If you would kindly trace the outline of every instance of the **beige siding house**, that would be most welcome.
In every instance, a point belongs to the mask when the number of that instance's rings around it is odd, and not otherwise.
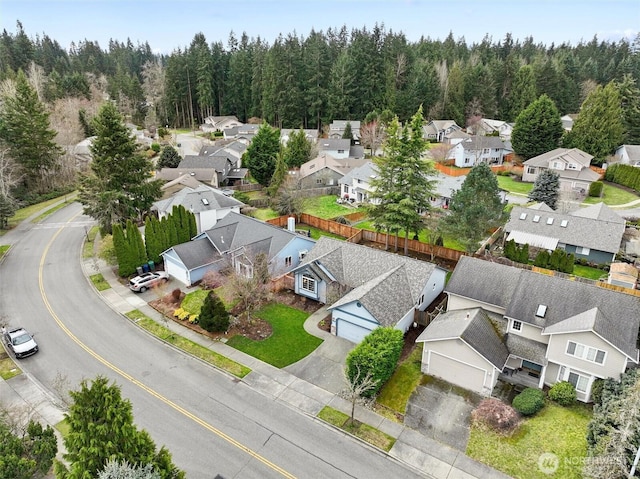
[[[523,182],[534,182],[538,175],[544,170],[549,169],[559,174],[560,184],[560,189],[564,191],[574,191],[587,192],[591,183],[600,179],[600,175],[596,172],[590,169],[590,164],[593,156],[577,148],[570,149],[564,148],[558,148],[525,161],[522,166],[524,166],[522,179]]]

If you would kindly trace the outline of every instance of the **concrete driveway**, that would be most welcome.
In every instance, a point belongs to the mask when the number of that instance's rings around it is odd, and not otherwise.
[[[455,388],[443,382],[437,380],[424,386],[418,386],[410,398],[408,403],[404,421],[405,425],[419,432],[424,435],[451,446],[461,451],[465,451],[469,437],[470,427],[470,414],[481,398],[466,392],[464,396],[458,394]]]

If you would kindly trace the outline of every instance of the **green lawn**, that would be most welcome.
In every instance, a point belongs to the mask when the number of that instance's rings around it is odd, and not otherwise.
[[[240,335],[230,338],[227,344],[254,357],[279,368],[287,366],[307,356],[321,344],[322,340],[309,334],[304,330],[303,325],[308,316],[306,312],[280,304],[272,303],[255,312],[255,316],[265,320],[271,324],[273,331],[270,337],[262,341],[254,341]]]
[[[406,360],[399,364],[394,373],[381,390],[377,398],[376,402],[392,410],[401,414],[405,413],[407,403],[410,396],[421,381],[422,375],[421,371],[422,345],[418,344],[414,349],[411,354]]]
[[[576,405],[567,409],[549,401],[544,409],[537,415],[529,419],[525,419],[519,430],[511,437],[504,437],[486,429],[472,426],[466,453],[472,458],[487,464],[511,476],[521,479],[539,479],[553,477],[568,479],[582,477],[582,461],[586,454],[586,429],[592,415],[590,407],[585,405]],[[542,453],[552,453],[559,457],[559,470],[552,476],[543,474],[537,466],[538,459]]]
[[[99,230],[99,226],[93,226],[87,233],[85,243],[84,241],[82,255],[83,259],[87,259],[91,258],[94,254],[94,242]]]
[[[262,208],[260,209],[256,209],[251,215],[257,219],[264,221],[271,219],[276,218],[280,216],[275,210],[268,208]]]
[[[0,377],[5,380],[7,380],[22,373],[13,360],[6,354],[4,350],[0,349]]]
[[[22,208],[18,209],[14,215],[8,220],[8,229],[12,229],[20,223],[32,215],[62,200],[66,200],[69,198],[75,197],[76,193],[74,192],[66,195]],[[3,234],[4,230],[0,230],[0,235]]]
[[[584,200],[584,204],[594,204],[602,202],[610,206],[613,205],[621,205],[640,199],[638,195],[609,184],[604,184],[603,195],[601,198],[593,197],[588,197]]]
[[[361,423],[357,421],[350,423],[350,416],[328,406],[326,406],[318,413],[317,417],[353,435],[378,448],[388,452],[394,446],[395,439],[385,433],[366,424]]]
[[[456,240],[456,239],[445,236],[443,236],[444,247],[461,251],[465,251],[464,245]],[[372,231],[375,231],[372,221],[366,220],[358,223],[355,227]],[[427,229],[423,229],[418,236],[418,240],[425,243],[429,243],[429,237],[430,233]],[[393,244],[393,238],[390,238],[390,244]],[[399,236],[404,237],[404,235],[402,234]]]
[[[333,195],[324,196],[305,198],[303,212],[324,219],[330,219],[347,214],[354,213],[356,210],[352,208],[336,203],[337,196]]]
[[[92,275],[91,274],[90,279],[92,283],[98,291],[103,291],[109,289],[110,289],[110,285],[105,279],[101,273],[97,273],[97,274]]]
[[[189,293],[185,296],[180,306],[191,314],[199,315],[204,301],[209,292],[208,290],[199,289]]]
[[[10,248],[12,246],[8,245],[0,245],[0,259],[3,257]]]
[[[598,280],[603,278],[606,279],[608,275],[606,271],[599,269],[581,265],[575,263],[573,273],[574,275],[594,280]]]
[[[497,176],[498,184],[500,188],[509,192],[527,195],[531,191],[533,187],[533,183],[528,183],[515,180],[509,176]]]
[[[345,238],[341,236],[328,232],[322,230],[305,224],[300,223],[296,225],[296,229],[306,231],[310,230],[312,239],[316,240],[320,238],[320,236],[326,236],[340,240],[344,240]]]

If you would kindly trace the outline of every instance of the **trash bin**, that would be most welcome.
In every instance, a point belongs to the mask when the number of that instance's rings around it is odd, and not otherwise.
[[[139,276],[140,275],[143,273],[143,268],[139,266],[140,267],[136,267],[136,270]]]
[[[149,262],[148,260],[148,266],[150,271],[155,271],[155,265],[154,261],[150,260]]]
[[[144,263],[142,266],[142,268],[145,273],[150,271],[149,268],[149,267],[148,263]]]

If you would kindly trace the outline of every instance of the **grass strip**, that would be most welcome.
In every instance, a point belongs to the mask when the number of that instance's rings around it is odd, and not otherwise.
[[[251,369],[203,346],[179,335],[167,328],[159,324],[138,310],[134,310],[126,313],[126,316],[148,332],[183,351],[231,374],[241,379],[251,372]]]
[[[356,421],[351,422],[348,415],[326,405],[318,414],[317,417],[353,435],[374,446],[387,452],[392,448],[396,440],[391,436],[369,425]]]
[[[110,284],[107,282],[101,273],[97,273],[97,274],[92,275],[91,274],[90,279],[95,288],[99,291],[103,291],[111,288]]]
[[[8,356],[6,352],[0,350],[0,376],[3,380],[7,380],[18,375],[22,373],[13,360]]]

